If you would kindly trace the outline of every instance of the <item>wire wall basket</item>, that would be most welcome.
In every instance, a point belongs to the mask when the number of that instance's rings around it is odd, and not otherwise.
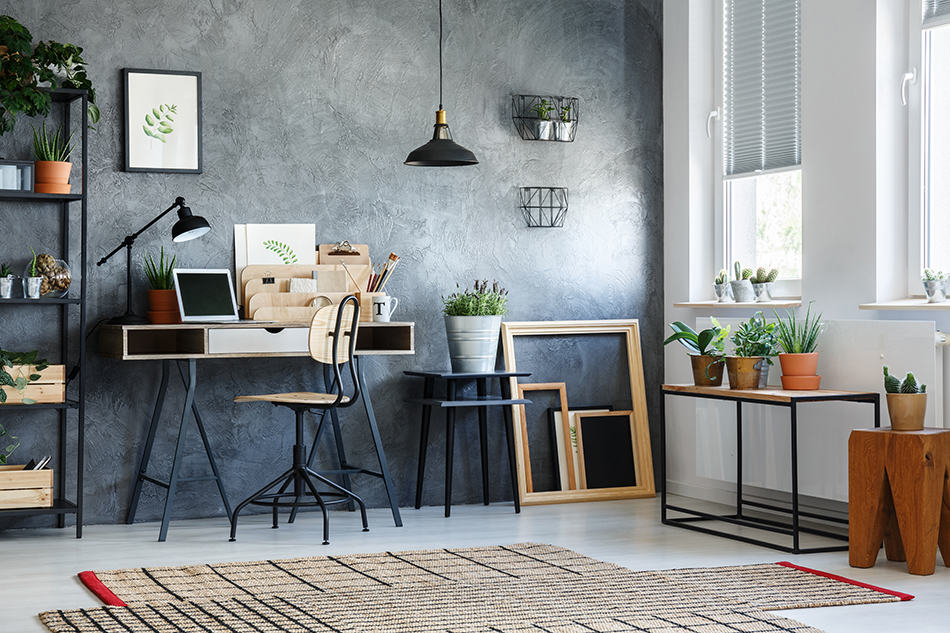
[[[525,140],[540,141],[574,142],[578,120],[578,99],[574,97],[543,95],[512,95],[512,118],[521,138]]]
[[[563,227],[568,208],[568,189],[564,187],[520,187],[520,206],[523,217],[528,227],[543,228],[556,228]]]

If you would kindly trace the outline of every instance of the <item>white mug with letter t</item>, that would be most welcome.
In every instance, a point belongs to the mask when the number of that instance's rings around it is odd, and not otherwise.
[[[389,322],[398,305],[398,300],[394,297],[386,295],[380,295],[372,297],[372,313],[373,321],[380,322]]]

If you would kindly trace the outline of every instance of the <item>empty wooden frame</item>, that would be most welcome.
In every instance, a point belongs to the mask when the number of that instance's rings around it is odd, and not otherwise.
[[[565,460],[567,467],[569,489],[574,490],[576,486],[574,475],[573,452],[570,448],[572,444],[566,388],[564,381],[554,383],[534,383],[516,384],[518,399],[525,399],[525,392],[540,391],[558,391],[561,415],[561,428],[553,431],[561,434],[564,448],[564,455],[557,454],[558,460]],[[525,405],[517,405],[522,422],[520,430],[521,439],[521,458],[524,465],[524,485],[528,493],[533,493],[534,489],[526,420]]]
[[[503,322],[501,330],[506,371],[516,371],[515,337],[536,336],[554,336],[600,334],[617,334],[625,337],[631,410],[610,412],[615,415],[629,415],[635,475],[634,485],[585,489],[578,487],[568,490],[535,492],[528,489],[527,480],[530,464],[526,459],[525,420],[521,406],[512,406],[515,429],[516,458],[519,477],[518,485],[521,503],[526,505],[651,497],[655,496],[654,480],[638,323],[636,319],[621,320]],[[511,393],[520,393],[517,378],[510,378]],[[592,415],[604,416],[602,411]]]

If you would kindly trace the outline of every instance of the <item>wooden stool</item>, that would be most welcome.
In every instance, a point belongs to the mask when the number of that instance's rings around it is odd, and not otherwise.
[[[918,431],[894,431],[888,428],[852,431],[849,441],[849,560],[851,567],[873,567],[883,540],[887,560],[906,561],[911,574],[927,575],[934,573],[938,544],[946,566],[950,564],[950,430],[929,428]]]

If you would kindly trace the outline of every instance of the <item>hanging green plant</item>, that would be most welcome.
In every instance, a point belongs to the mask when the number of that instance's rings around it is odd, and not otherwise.
[[[0,403],[6,403],[8,396],[7,389],[12,388],[23,393],[27,385],[42,378],[39,373],[23,374],[24,369],[31,368],[36,372],[44,371],[48,366],[46,359],[38,358],[38,351],[24,352],[16,352],[0,349]],[[35,404],[34,400],[25,398],[21,401],[25,404]],[[12,374],[10,370],[14,370]]]

